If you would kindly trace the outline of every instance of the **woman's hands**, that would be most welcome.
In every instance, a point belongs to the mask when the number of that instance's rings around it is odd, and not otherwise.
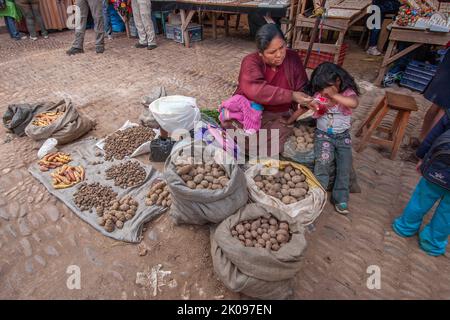
[[[294,91],[293,93],[292,100],[297,103],[301,105],[307,105],[313,101],[313,98],[304,93],[300,92],[296,92]]]

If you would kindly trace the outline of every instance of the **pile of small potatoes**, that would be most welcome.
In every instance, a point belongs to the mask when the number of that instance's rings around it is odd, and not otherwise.
[[[299,169],[295,169],[291,166],[286,166],[283,171],[280,169],[275,175],[258,175],[254,177],[255,183],[259,190],[263,191],[268,195],[277,198],[287,205],[295,203],[304,199],[309,191],[309,186],[306,181],[306,177]]]
[[[146,198],[145,203],[148,206],[157,205],[166,208],[170,207],[172,203],[171,196],[167,185],[165,181],[157,181],[151,188],[148,193]]]
[[[96,212],[99,217],[97,222],[101,226],[108,232],[113,232],[115,228],[122,229],[124,225],[127,221],[132,219],[136,213],[138,207],[138,203],[131,196],[127,196],[119,200],[114,200],[110,202],[110,207],[106,209],[100,207],[96,208]]]
[[[277,251],[291,239],[289,225],[287,222],[281,222],[272,216],[269,218],[260,218],[249,221],[242,221],[231,229],[231,235],[242,243],[245,247],[265,248],[269,250]]]
[[[289,138],[291,141],[295,143],[297,152],[298,151],[305,152],[313,150],[314,146],[314,127],[301,126],[298,128],[294,128],[294,135]]]
[[[229,181],[227,174],[223,168],[219,164],[215,163],[210,163],[206,164],[191,164],[177,165],[176,167],[177,173],[190,189],[206,189],[215,190],[222,189],[226,187]]]

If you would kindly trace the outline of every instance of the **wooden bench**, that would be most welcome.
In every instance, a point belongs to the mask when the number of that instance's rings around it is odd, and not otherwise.
[[[356,134],[357,137],[362,136],[357,152],[361,152],[366,147],[368,143],[371,143],[391,149],[391,154],[390,158],[393,160],[396,156],[404,136],[405,131],[412,111],[417,111],[418,108],[414,99],[410,96],[409,96],[388,91],[382,99],[376,104],[374,109],[366,120],[359,129]],[[391,109],[398,112],[394,122],[390,128],[380,127],[381,122]],[[374,136],[372,136],[375,131],[386,133],[388,135],[388,139],[384,139]]]

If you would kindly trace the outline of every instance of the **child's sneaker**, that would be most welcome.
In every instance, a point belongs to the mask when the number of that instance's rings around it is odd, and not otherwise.
[[[349,214],[348,206],[347,203],[342,203],[338,204],[335,204],[335,210],[340,214],[345,215]]]

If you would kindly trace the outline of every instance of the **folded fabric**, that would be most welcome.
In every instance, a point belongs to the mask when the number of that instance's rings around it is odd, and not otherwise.
[[[239,95],[235,95],[223,102],[219,108],[219,119],[222,123],[229,120],[235,120],[239,122],[243,125],[243,128],[246,133],[254,133],[258,132],[261,127],[261,122],[263,107],[255,102],[250,102],[245,96]]]

